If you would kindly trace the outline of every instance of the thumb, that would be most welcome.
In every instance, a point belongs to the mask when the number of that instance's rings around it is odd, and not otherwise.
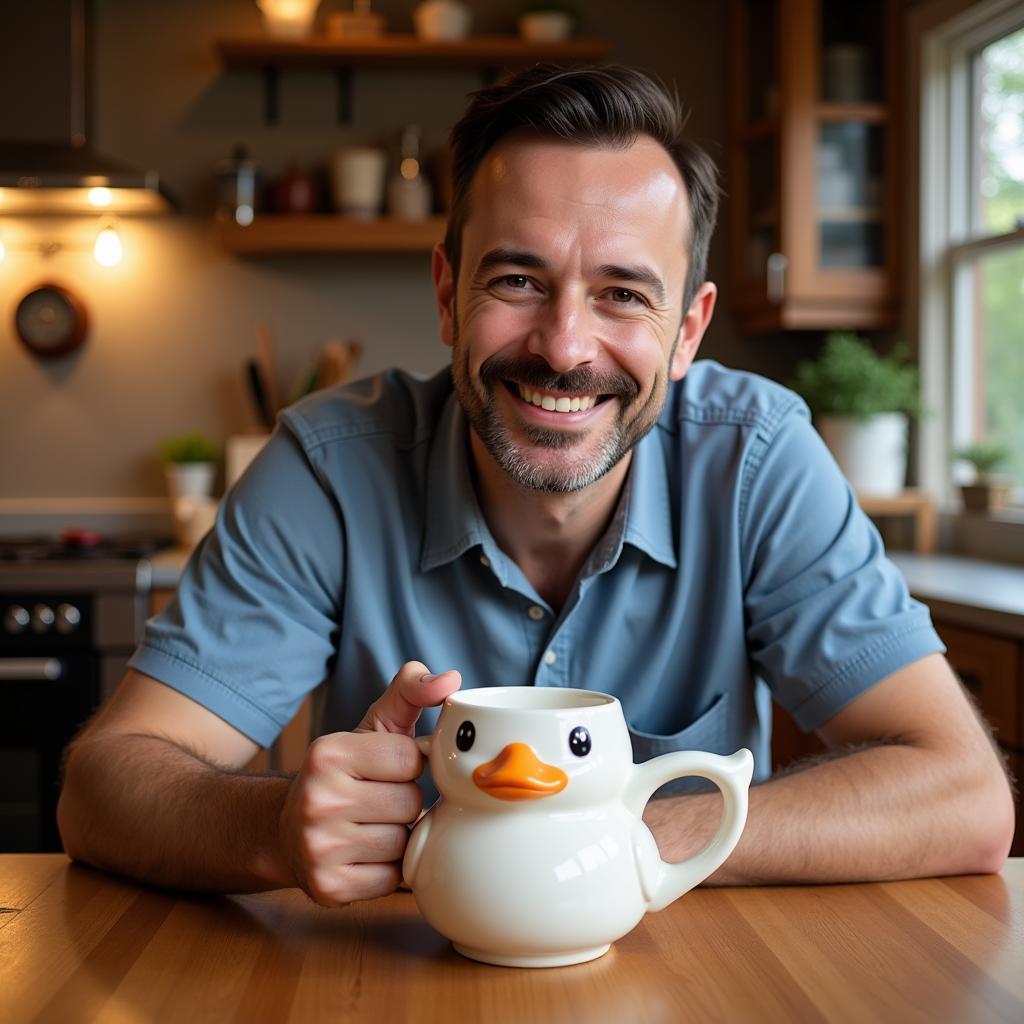
[[[456,670],[449,670],[440,674],[431,674],[423,663],[412,661],[404,664],[392,680],[384,694],[371,705],[355,732],[380,732],[401,733],[411,736],[422,709],[441,705],[447,697],[461,687],[461,676]]]

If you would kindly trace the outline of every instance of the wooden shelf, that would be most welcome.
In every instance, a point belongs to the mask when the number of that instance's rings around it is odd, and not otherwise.
[[[831,102],[818,102],[815,108],[818,119],[824,122],[858,122],[870,124],[885,124],[889,119],[889,113],[885,105],[879,103],[865,102],[853,103]]]
[[[442,216],[419,222],[383,218],[367,221],[326,214],[318,215],[259,215],[250,226],[243,227],[231,220],[216,219],[215,229],[220,246],[235,255],[269,255],[289,253],[396,252],[429,252],[435,244],[443,239],[447,219]]]
[[[881,222],[884,218],[884,209],[880,207],[818,207],[816,214],[819,223],[866,223]]]
[[[386,34],[379,37],[362,40],[313,37],[307,40],[277,40],[261,37],[218,40],[215,45],[224,66],[231,69],[250,69],[321,66],[431,67],[438,69],[453,67],[483,68],[493,66],[525,65],[544,60],[586,62],[603,58],[610,48],[605,40],[582,38],[544,44],[527,42],[515,36],[480,36],[454,42],[424,42],[410,34]]]

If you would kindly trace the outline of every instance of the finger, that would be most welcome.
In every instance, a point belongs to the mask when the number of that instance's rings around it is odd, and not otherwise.
[[[385,863],[399,861],[403,858],[410,832],[404,824],[359,824],[347,829],[346,840],[343,847],[339,847],[335,855],[334,863],[340,865],[362,863]],[[326,863],[331,863],[332,858],[328,858]]]
[[[401,863],[397,861],[389,863],[355,863],[337,867],[326,865],[319,867],[309,875],[305,889],[316,902],[326,907],[343,906],[354,901],[372,899],[387,895],[395,891],[401,881]]]
[[[461,686],[461,675],[453,669],[439,674],[432,674],[423,663],[412,661],[404,664],[381,697],[372,705],[356,731],[381,731],[411,734],[423,708],[438,706]]]
[[[335,733],[317,737],[307,750],[304,771],[311,780],[331,791],[338,791],[342,781],[337,774],[341,771],[352,779],[388,783],[406,783],[417,779],[423,770],[424,759],[414,740],[409,736],[379,732],[364,733]]]
[[[350,812],[350,820],[359,824],[400,824],[404,826],[415,822],[421,814],[423,802],[423,794],[416,782],[391,782],[359,781],[357,801]]]

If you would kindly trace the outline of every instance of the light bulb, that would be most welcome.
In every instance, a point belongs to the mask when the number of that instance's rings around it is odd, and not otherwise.
[[[6,253],[5,252],[5,247],[2,240],[0,240],[0,262],[4,261]]]
[[[122,245],[118,234],[112,226],[106,226],[98,233],[93,251],[94,257],[100,265],[108,267],[116,266],[122,260]]]
[[[90,189],[88,193],[88,201],[93,207],[104,208],[110,206],[112,199],[112,194],[109,188],[101,186],[97,186]]]

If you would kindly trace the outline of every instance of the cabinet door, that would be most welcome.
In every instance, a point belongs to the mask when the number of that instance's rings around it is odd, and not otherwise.
[[[810,0],[784,0],[786,37],[794,56],[783,65],[782,95],[787,114],[783,121],[784,217],[783,247],[790,266],[786,292],[796,302],[812,303],[825,298],[838,309],[856,302],[878,303],[893,295],[892,277],[895,267],[895,120],[897,87],[892,50],[896,43],[895,5],[887,0],[867,0],[858,4],[832,4]]]
[[[936,628],[948,649],[947,658],[993,728],[997,740],[1002,746],[1019,749],[1022,743],[1021,714],[1021,688],[1020,643],[1016,640],[947,624],[936,621]]]
[[[732,14],[733,81],[731,174],[733,297],[741,330],[758,331],[792,328],[885,327],[895,321],[897,305],[898,153],[898,0],[865,0],[857,4],[826,3],[822,0],[734,0]]]

